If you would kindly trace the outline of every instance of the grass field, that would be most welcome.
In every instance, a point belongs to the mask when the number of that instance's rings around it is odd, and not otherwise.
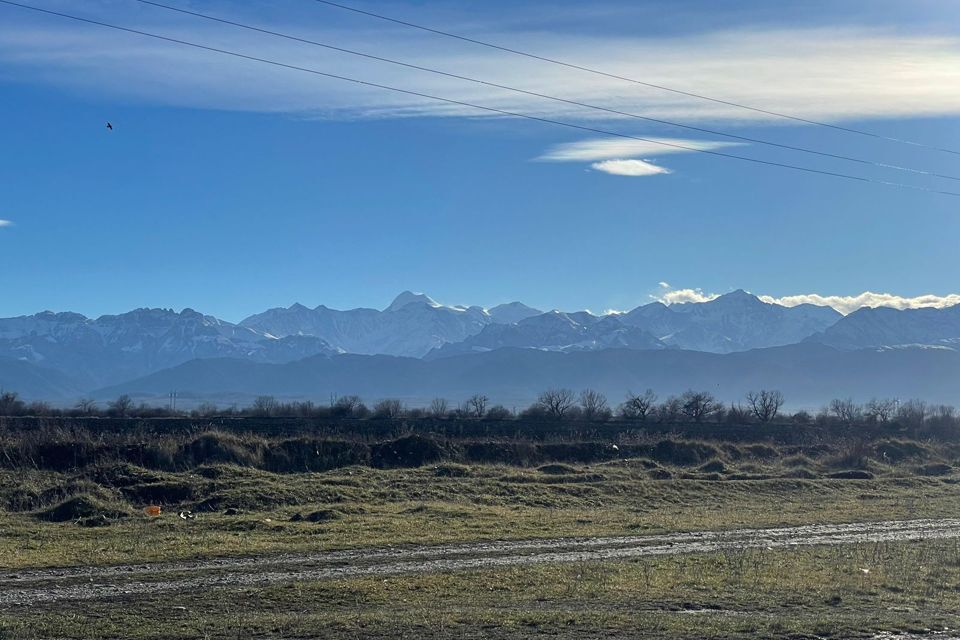
[[[426,575],[306,582],[255,589],[231,589],[85,602],[76,607],[38,607],[0,614],[0,629],[6,638],[64,638],[407,637],[608,637],[793,637],[866,638],[881,632],[910,632],[919,634],[956,628],[960,618],[960,548],[955,541],[800,548],[792,550],[748,550],[621,562],[569,564]]]
[[[308,550],[458,541],[655,533],[692,530],[897,519],[952,517],[960,513],[959,487],[940,478],[907,477],[866,480],[823,480],[789,479],[715,481],[686,479],[650,480],[643,473],[602,465],[582,470],[583,481],[560,481],[539,471],[484,467],[471,469],[472,478],[437,477],[434,469],[402,470],[346,469],[328,473],[284,476],[234,467],[217,468],[223,475],[215,491],[237,498],[224,504],[258,505],[239,509],[237,515],[225,515],[224,510],[198,513],[194,520],[180,520],[177,506],[170,506],[160,518],[149,518],[117,499],[99,503],[133,515],[111,522],[109,526],[81,526],[72,521],[58,523],[41,521],[31,513],[0,512],[0,563],[7,568],[123,563]],[[70,478],[43,472],[29,481],[69,487]],[[7,473],[1,478],[5,487],[24,480],[20,474]],[[189,472],[168,477],[189,482]],[[290,521],[297,514],[320,521]]]
[[[669,532],[925,518],[953,518],[960,515],[960,487],[955,448],[944,443],[878,440],[791,446],[690,442],[636,446],[651,455],[621,455],[597,462],[555,461],[535,465],[476,463],[449,455],[415,467],[338,466],[325,471],[275,472],[257,464],[200,460],[181,470],[142,466],[120,458],[60,469],[12,465],[0,470],[0,567],[9,574],[29,568],[108,565],[486,540],[658,534]],[[120,594],[110,598],[16,608],[0,606],[0,638],[475,637],[869,637],[881,632],[926,633],[960,625],[960,544],[956,539],[768,549],[747,549],[598,562],[593,561],[380,577],[354,577],[157,594]],[[164,510],[158,519],[143,515],[143,506],[157,502]]]

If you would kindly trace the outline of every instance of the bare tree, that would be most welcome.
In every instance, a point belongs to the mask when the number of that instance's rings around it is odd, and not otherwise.
[[[486,412],[487,404],[489,402],[489,398],[485,395],[481,394],[475,394],[467,399],[465,403],[466,410],[469,416],[476,418],[483,418]]]
[[[373,408],[373,417],[378,418],[394,419],[402,416],[404,412],[404,407],[401,401],[397,399],[391,399],[387,398],[380,401],[375,404]]]
[[[761,423],[768,423],[775,419],[784,403],[784,398],[782,392],[775,390],[761,390],[758,392],[749,392],[746,397],[749,407],[754,417]]]
[[[620,407],[620,413],[622,417],[630,419],[637,419],[641,421],[646,421],[647,417],[653,412],[657,400],[657,396],[652,389],[648,389],[642,394],[635,394],[628,392],[625,400]]]
[[[432,400],[428,411],[429,415],[435,418],[442,418],[447,416],[449,412],[449,406],[446,399],[437,397]]]
[[[216,416],[220,412],[216,404],[208,402],[202,402],[191,412],[194,416],[206,418]]]
[[[587,420],[607,420],[611,417],[611,413],[606,396],[598,391],[590,389],[584,389],[580,394],[580,404],[583,418]]]
[[[255,416],[262,417],[269,417],[274,415],[278,412],[279,405],[275,398],[269,395],[261,395],[256,398],[251,406],[251,411]]]
[[[293,402],[292,411],[295,415],[302,417],[312,417],[318,415],[318,408],[314,402],[309,400],[299,402]]]
[[[727,410],[723,420],[730,424],[741,425],[748,422],[753,415],[753,410],[745,407],[738,403],[736,404],[731,403],[730,407]]]
[[[846,399],[833,399],[830,403],[829,410],[832,415],[840,421],[846,424],[852,424],[861,419],[863,413],[862,408],[854,402],[850,397]]]
[[[671,423],[679,421],[683,415],[683,403],[681,399],[675,396],[670,396],[656,408],[657,419],[662,423]]]
[[[95,414],[97,411],[97,402],[91,398],[84,398],[77,401],[74,408],[82,415],[89,416]]]
[[[348,395],[337,398],[333,403],[331,407],[331,414],[335,417],[359,417],[367,413],[367,409],[359,396],[355,395]]]
[[[956,416],[956,408],[950,405],[941,404],[934,407],[932,413],[932,417],[941,420],[953,420]]]
[[[957,435],[960,430],[960,420],[957,419],[957,412],[955,407],[941,404],[931,408],[931,413],[925,424],[926,429],[932,434],[937,435],[942,438],[947,438],[952,441],[956,439]]]
[[[549,389],[543,392],[539,395],[537,404],[542,407],[545,413],[550,417],[556,419],[562,419],[570,410],[574,405],[574,392],[569,389],[563,388],[559,389]]]
[[[108,410],[110,414],[116,417],[127,417],[130,413],[134,405],[132,398],[129,395],[123,394],[115,400],[108,403]]]
[[[866,406],[866,414],[873,421],[881,423],[886,423],[890,421],[895,414],[897,404],[895,400],[891,399],[878,399],[874,398],[869,401]]]
[[[513,418],[514,416],[513,412],[501,405],[495,405],[486,411],[486,418],[490,420],[507,420]]]
[[[20,399],[18,393],[6,391],[8,392],[0,392],[0,415],[5,416],[13,416],[20,415],[25,411],[26,407],[25,403]]]
[[[33,416],[51,416],[56,413],[52,406],[47,401],[32,401],[26,408],[26,414]]]
[[[898,408],[896,413],[897,419],[906,425],[915,427],[922,426],[926,419],[929,411],[926,403],[920,400],[913,399],[901,404]]]
[[[688,419],[692,420],[699,423],[718,409],[719,405],[715,397],[710,392],[689,390],[680,396],[682,414]]]

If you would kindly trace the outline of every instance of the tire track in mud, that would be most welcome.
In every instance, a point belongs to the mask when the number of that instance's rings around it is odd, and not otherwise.
[[[549,563],[586,562],[743,549],[960,538],[960,519],[895,521],[680,533],[663,535],[549,539],[463,543],[432,546],[302,553],[197,561],[82,568],[44,569],[0,572],[0,608],[52,603],[65,600],[96,600],[225,587],[259,587],[299,581],[457,571]]]

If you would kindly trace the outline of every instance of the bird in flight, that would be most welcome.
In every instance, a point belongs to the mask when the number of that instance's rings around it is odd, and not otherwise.
[[[109,122],[106,123],[106,128],[109,130],[113,130],[113,127],[111,123]]]

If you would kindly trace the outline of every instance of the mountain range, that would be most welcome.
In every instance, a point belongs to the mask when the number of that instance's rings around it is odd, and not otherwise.
[[[842,318],[824,330],[810,336],[807,340],[846,349],[855,349],[875,346],[922,345],[960,346],[960,304],[942,309],[925,308],[902,310],[887,308],[862,308]]]
[[[242,320],[240,326],[279,338],[294,336],[318,336],[342,352],[420,357],[434,349],[448,343],[461,341],[477,333],[490,324],[515,322],[543,313],[517,302],[486,310],[478,306],[465,307],[441,305],[425,295],[404,291],[384,310],[364,308],[343,311],[321,306],[311,309],[297,303],[287,308],[275,308]]]
[[[162,309],[138,309],[121,315],[105,315],[93,320],[76,313],[44,313],[0,320],[0,356],[63,372],[80,387],[94,388],[135,378],[197,358],[232,357],[264,362],[285,362],[335,350],[320,337],[301,335],[279,338],[187,309],[180,312]]]
[[[666,345],[684,349],[717,353],[724,353],[796,343],[817,332],[825,330],[844,317],[831,307],[806,304],[790,307],[763,302],[757,297],[742,290],[737,290],[707,302],[666,305],[656,302],[636,308],[621,317],[624,324],[643,328],[658,336]]]
[[[518,302],[491,307],[442,305],[425,295],[404,291],[384,309],[335,310],[322,305],[311,309],[300,304],[267,310],[235,324],[191,310],[144,309],[92,319],[75,313],[44,313],[0,320],[0,387],[15,389],[29,397],[69,401],[83,395],[105,396],[122,390],[154,395],[175,389],[200,396],[267,393],[324,397],[326,393],[365,393],[374,396],[431,397],[449,391],[499,393],[520,402],[558,379],[550,373],[564,371],[570,386],[604,386],[619,393],[623,384],[665,389],[682,378],[684,386],[707,385],[702,372],[720,371],[719,387],[771,386],[775,380],[805,396],[832,388],[804,381],[816,373],[820,380],[835,380],[819,363],[830,362],[839,369],[868,361],[879,367],[896,367],[890,380],[904,379],[904,386],[923,379],[960,351],[960,307],[912,309],[864,308],[845,316],[829,307],[802,305],[790,307],[765,302],[741,289],[707,302],[666,305],[656,301],[623,313],[542,311]],[[933,380],[927,387],[931,396],[942,385]],[[877,381],[883,370],[859,378]]]

